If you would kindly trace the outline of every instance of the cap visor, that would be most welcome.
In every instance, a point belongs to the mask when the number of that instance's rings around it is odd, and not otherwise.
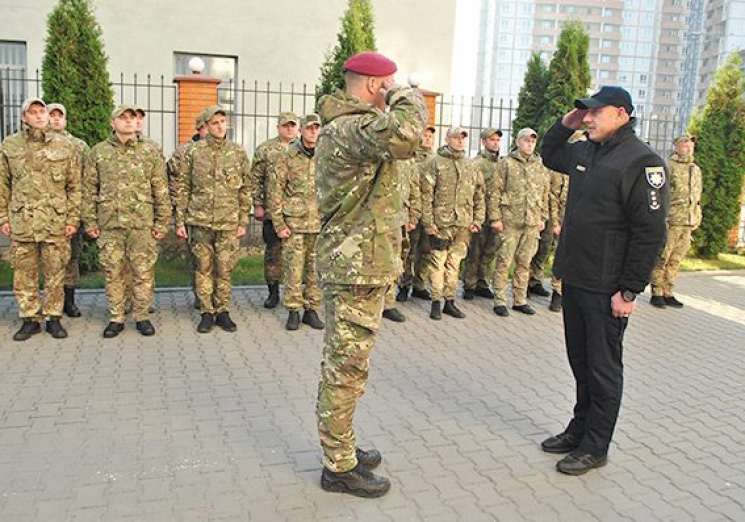
[[[580,109],[594,109],[606,106],[608,104],[592,98],[587,98],[585,99],[576,99],[574,104],[575,108]]]

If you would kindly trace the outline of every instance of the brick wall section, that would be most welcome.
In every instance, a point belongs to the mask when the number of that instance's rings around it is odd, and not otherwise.
[[[176,76],[173,81],[178,85],[178,144],[184,143],[189,140],[195,131],[195,120],[197,116],[205,107],[217,104],[218,100],[218,86],[223,80],[196,74],[184,76]]]

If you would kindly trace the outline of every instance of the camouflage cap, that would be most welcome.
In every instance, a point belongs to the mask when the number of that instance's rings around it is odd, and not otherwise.
[[[301,120],[301,126],[306,127],[313,125],[321,126],[321,120],[319,114],[311,113],[304,116]]]
[[[526,128],[521,129],[518,133],[517,137],[517,141],[518,140],[523,138],[529,136],[533,137],[537,139],[538,135],[536,131],[531,128]]]
[[[40,98],[30,98],[26,100],[25,100],[22,105],[22,113],[26,113],[30,108],[33,104],[38,104],[46,108],[46,103]]]
[[[222,114],[227,117],[227,111],[219,105],[213,105],[204,109],[201,115],[205,124],[216,114]]]
[[[278,115],[278,125],[284,125],[290,123],[294,123],[296,126],[300,123],[297,115],[292,112],[283,112]]]
[[[448,129],[446,136],[449,138],[457,136],[466,137],[468,136],[468,132],[466,130],[459,126],[455,126]]]
[[[120,116],[126,112],[132,112],[136,117],[137,113],[137,109],[135,106],[127,104],[117,106],[112,112],[111,117],[112,120]]]
[[[66,109],[64,105],[59,103],[51,103],[46,106],[47,110],[47,111],[50,115],[54,110],[60,111],[63,116],[66,117]]]
[[[695,143],[696,139],[695,136],[692,135],[688,133],[683,133],[675,138],[673,142],[676,145],[681,142],[684,141],[690,141]]]
[[[436,127],[433,125],[427,125],[424,130],[430,131],[433,133],[437,132],[436,131]]]
[[[480,135],[481,139],[487,139],[495,134],[502,138],[503,134],[501,130],[491,127],[489,127],[481,131]]]
[[[206,112],[206,109],[204,109],[196,116],[195,123],[195,128],[198,130],[207,123],[205,119],[204,116]]]
[[[144,117],[145,115],[146,117],[146,112],[141,106],[134,104],[136,105],[132,105],[134,108],[137,114]]]

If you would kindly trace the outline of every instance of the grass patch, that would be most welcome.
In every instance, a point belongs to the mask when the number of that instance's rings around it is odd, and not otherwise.
[[[730,253],[720,253],[716,259],[686,258],[681,262],[681,271],[706,271],[729,270],[740,270],[745,269],[745,255]]]

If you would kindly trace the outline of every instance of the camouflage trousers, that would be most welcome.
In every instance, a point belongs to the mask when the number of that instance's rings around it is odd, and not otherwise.
[[[282,304],[290,311],[298,311],[302,309],[318,311],[321,303],[321,291],[317,281],[316,266],[316,246],[318,233],[292,233],[289,237],[283,240],[282,250],[284,254],[284,271],[285,291]],[[303,290],[303,277],[305,277],[305,286]]]
[[[131,291],[133,306],[133,316],[135,321],[143,321],[148,319],[150,306],[154,291],[154,273],[157,256],[157,250],[150,228],[141,230],[109,229],[102,230],[98,242],[101,263],[105,274],[105,290],[108,300],[110,321],[120,323],[126,320],[125,305],[127,294],[127,279],[131,280],[132,286]],[[125,276],[128,269],[131,273],[130,277]]]
[[[463,280],[465,289],[474,290],[478,288],[489,288],[489,283],[493,278],[496,253],[498,245],[497,234],[486,222],[482,228],[481,232],[471,234],[468,250],[463,269]]]
[[[84,232],[81,226],[74,236],[70,240],[70,258],[66,267],[64,279],[64,287],[69,288],[77,288],[80,280],[80,274],[79,263],[84,241]]]
[[[515,266],[513,281],[514,305],[520,306],[527,303],[527,291],[530,269],[530,263],[538,247],[539,235],[538,227],[525,226],[521,227],[506,225],[505,230],[499,234],[500,244],[496,258],[496,266],[493,284],[495,299],[495,306],[506,306],[506,294],[510,268],[514,260]]]
[[[19,316],[24,319],[41,320],[45,317],[62,315],[64,298],[63,285],[65,269],[70,253],[69,243],[65,241],[53,242],[20,242],[12,241],[10,253],[13,270],[13,291],[19,310]],[[44,294],[43,305],[40,304],[39,287],[39,265],[44,279]]]
[[[358,399],[363,395],[368,377],[369,359],[380,324],[384,298],[389,286],[324,285],[323,291],[325,310],[326,326],[316,413],[318,430],[323,453],[323,465],[332,472],[347,472],[357,465],[356,451],[356,440],[353,421]]]
[[[410,242],[409,235],[404,226],[401,230],[402,237],[401,242],[401,253],[402,265],[404,267],[410,251]],[[385,297],[384,310],[392,309],[396,307],[396,292],[397,288],[396,285],[391,285]],[[403,281],[403,273],[399,278],[399,285],[404,286]]]
[[[272,220],[264,219],[263,224],[264,231],[263,235],[265,243],[264,260],[264,273],[266,284],[276,284],[281,281],[283,270],[282,263],[283,259],[282,248],[282,243],[278,237],[276,241],[267,241],[268,237],[272,236],[276,237]]]
[[[552,223],[547,220],[545,229],[540,233],[537,250],[530,263],[530,273],[529,286],[536,284],[542,284],[544,268],[546,262],[555,243],[555,237],[551,231]]]
[[[680,264],[685,257],[690,247],[693,228],[689,226],[673,226],[668,227],[667,241],[659,262],[652,273],[651,280],[651,291],[653,296],[673,296],[674,283],[679,270]]]
[[[194,284],[200,307],[200,313],[218,313],[228,311],[231,298],[231,276],[237,257],[240,241],[236,234],[235,229],[225,230],[214,230],[202,227],[188,226],[188,242],[194,268]]]
[[[466,228],[451,228],[438,231],[438,236],[450,242],[446,249],[440,250],[432,248],[430,255],[431,263],[430,280],[432,301],[451,300],[455,299],[461,263],[466,256],[471,232]]]
[[[408,233],[409,242],[407,255],[404,261],[404,270],[401,278],[399,284],[406,287],[412,287],[418,290],[424,290],[429,279],[429,271],[431,267],[430,253],[431,251],[429,240],[421,224],[419,224],[416,229]]]

